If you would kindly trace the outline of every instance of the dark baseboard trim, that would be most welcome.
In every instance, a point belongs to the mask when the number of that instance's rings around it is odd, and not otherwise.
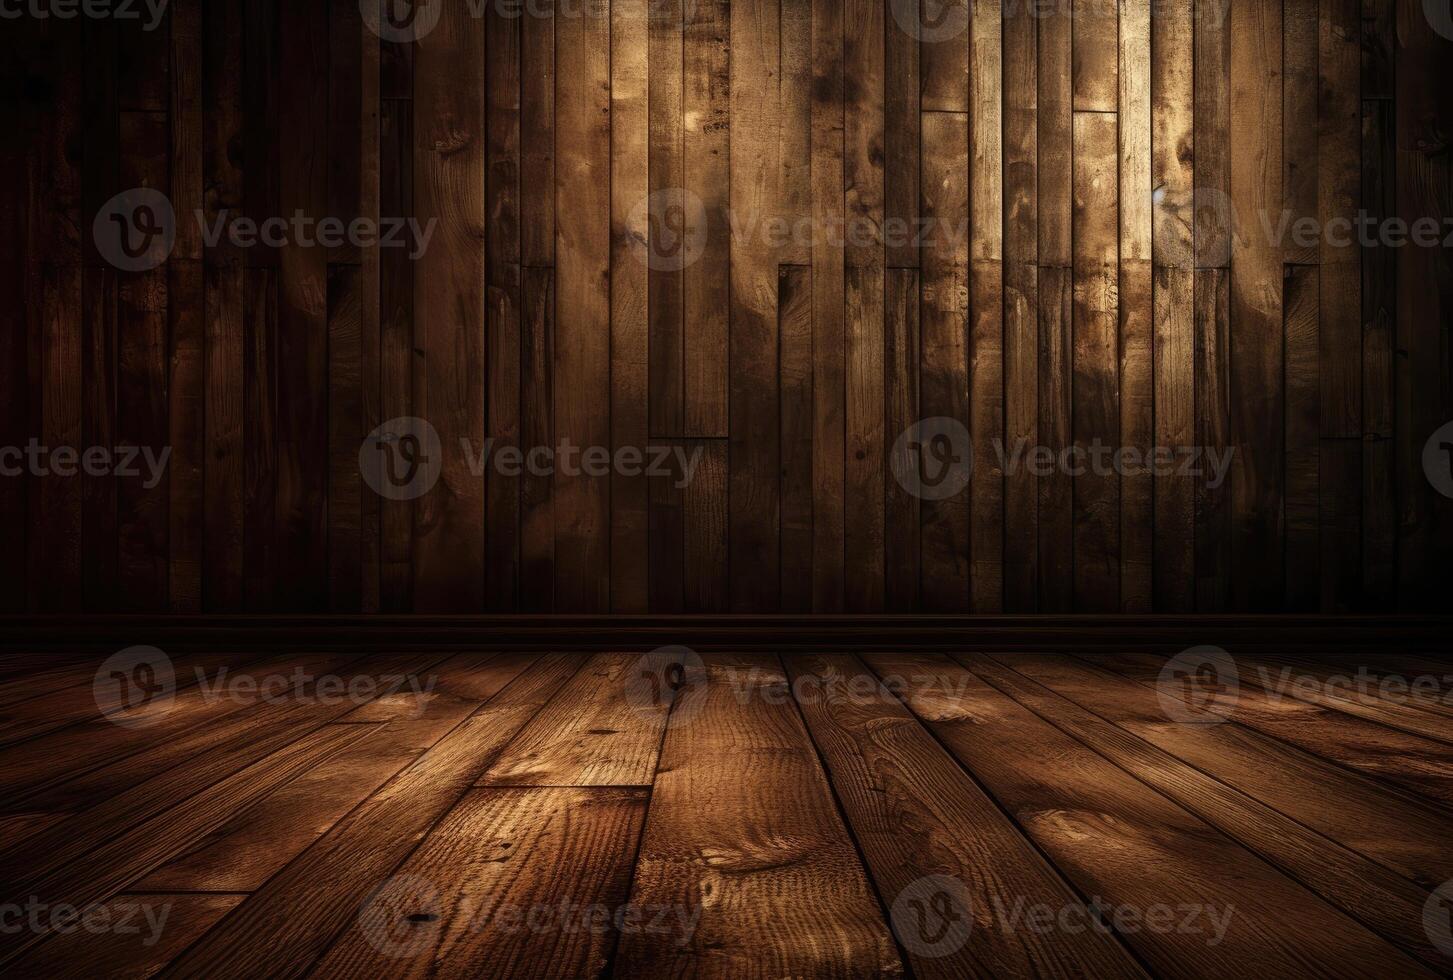
[[[603,616],[484,615],[444,616],[26,615],[0,617],[0,649],[45,651],[115,649],[144,644],[171,650],[307,650],[490,649],[523,651],[644,650],[677,643],[698,650],[797,652],[942,650],[1021,651],[1176,651],[1208,643],[1238,651],[1342,653],[1373,652],[1447,653],[1453,650],[1453,616],[1020,616],[815,616],[811,615]]]

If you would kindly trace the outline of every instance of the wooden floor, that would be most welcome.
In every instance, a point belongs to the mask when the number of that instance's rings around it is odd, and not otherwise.
[[[1427,689],[1405,696],[1315,684],[1358,665],[1239,657],[1240,690],[1160,682],[1165,657],[869,655],[855,656],[689,655],[400,654],[391,656],[176,656],[173,685],[134,710],[115,710],[98,659],[0,657],[0,900],[0,970],[11,976],[947,976],[1415,976],[1450,972],[1453,842],[1453,700]],[[1373,676],[1453,675],[1453,665],[1388,655],[1370,665]]]

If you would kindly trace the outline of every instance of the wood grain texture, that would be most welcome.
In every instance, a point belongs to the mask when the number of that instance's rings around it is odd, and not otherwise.
[[[1026,843],[1012,824],[977,785],[963,781],[951,757],[916,722],[904,706],[855,657],[825,656],[792,659],[788,676],[812,697],[800,698],[806,722],[834,782],[847,819],[881,893],[891,901],[927,874],[952,876],[969,886],[969,908],[992,908],[1023,898],[1056,905],[1074,904],[1078,899]],[[1097,976],[1140,976],[1140,969],[1124,948],[1107,934],[1090,931],[1069,942],[1052,942],[999,920],[975,931],[972,942],[944,954],[930,945],[908,948],[915,975],[934,977],[991,976],[1008,972],[1092,971]]]
[[[380,38],[356,4],[177,2],[158,22],[28,17],[11,25],[0,66],[15,137],[1,159],[0,227],[13,244],[0,363],[6,396],[0,503],[26,554],[0,609],[63,612],[652,613],[721,605],[734,612],[1358,612],[1436,608],[1436,574],[1453,548],[1453,513],[1422,464],[1428,439],[1453,416],[1445,249],[1359,240],[1392,219],[1435,232],[1447,218],[1446,109],[1435,98],[1451,49],[1415,0],[1143,0],[994,5],[976,0],[588,0],[443,6],[419,39]],[[115,268],[97,245],[93,224],[115,194],[140,186],[166,193],[177,221],[169,260],[149,271]],[[417,500],[380,496],[358,470],[358,449],[385,422],[424,418],[440,436],[440,478]],[[894,441],[922,420],[948,417],[966,427],[970,484],[944,501],[912,498],[894,476]],[[32,438],[52,451],[144,446],[169,456],[157,486],[103,471],[73,478],[11,462]],[[208,229],[302,219],[418,224],[390,241],[243,243]],[[657,446],[708,448],[705,482],[675,489],[602,461],[601,453],[648,454]],[[1126,472],[1073,475],[1060,453],[1098,443]],[[678,571],[689,553],[708,563],[689,585]],[[901,270],[917,270],[911,326]],[[594,447],[595,476],[567,463]]]
[[[450,809],[481,774],[496,754],[574,671],[578,664],[565,657],[547,657],[527,669],[499,694],[334,827],[298,860],[272,879],[169,967],[169,974],[186,975],[198,968],[225,975],[246,976],[265,962],[268,969],[301,974],[329,947],[338,933],[355,918],[364,900],[389,877],[412,848],[415,836],[423,833]],[[293,914],[287,896],[307,895],[319,875],[328,875],[334,894],[348,896],[340,905],[314,906],[304,918]],[[274,935],[266,950],[251,942],[251,935],[260,927]]]
[[[484,596],[485,504],[483,474],[472,473],[468,458],[483,451],[485,416],[484,338],[486,209],[485,198],[486,149],[484,91],[484,37],[479,25],[464,8],[448,7],[435,28],[436,43],[419,48],[414,73],[413,108],[414,206],[420,218],[437,221],[433,244],[415,263],[414,348],[418,365],[413,394],[413,411],[434,426],[440,442],[439,478],[435,486],[417,500],[414,514],[413,609],[422,610],[481,605]]]
[[[84,718],[0,748],[5,898],[84,907],[79,929],[57,920],[0,934],[0,954],[13,971],[112,976],[478,975],[481,970],[519,975],[1008,976],[1050,974],[1217,976],[1254,969],[1333,976],[1440,976],[1453,966],[1423,922],[1433,892],[1453,871],[1447,849],[1453,742],[1398,729],[1406,718],[1448,719],[1446,661],[1385,651],[1358,657],[1369,686],[1333,685],[1353,662],[1307,646],[1237,655],[1241,684],[1222,724],[1185,723],[1199,692],[1163,682],[1165,654],[803,654],[603,654],[596,657],[518,653],[291,653],[196,660],[206,682],[180,686],[171,705],[142,709],[140,727]],[[70,690],[89,697],[96,656],[56,655],[49,671],[23,656],[0,654],[0,693],[12,708],[45,702],[35,721],[65,722]],[[1401,693],[1385,681],[1434,673],[1440,685]]]
[[[1073,443],[1078,458],[1069,473],[1074,477],[1073,511],[1074,604],[1076,611],[1109,611],[1121,608],[1120,474],[1106,455],[1120,445],[1120,308],[1117,157],[1117,117],[1105,112],[1076,112],[1074,116],[1073,355],[1072,369]]]
[[[841,819],[805,727],[786,690],[786,678],[776,657],[712,657],[688,674],[673,707],[634,876],[632,901],[645,906],[683,909],[697,920],[685,942],[660,943],[641,933],[623,935],[613,969],[618,976],[651,976],[688,967],[706,975],[735,976],[748,969],[774,975],[896,975],[903,969],[893,940],[884,924],[873,891]]]
[[[1377,962],[1398,961],[1400,969],[1423,973],[1413,960],[1212,828],[973,674],[929,660],[884,655],[866,658],[879,677],[890,673],[907,678],[901,693],[908,705],[1019,822],[1025,834],[1035,841],[1081,890],[1111,903],[1132,902],[1144,908],[1159,896],[1196,894],[1199,901],[1222,909],[1231,903],[1237,908],[1220,944],[1213,946],[1185,934],[1143,932],[1124,938],[1156,973],[1213,975],[1219,958],[1234,962],[1254,948],[1261,963],[1283,962],[1290,971],[1310,969],[1351,976]],[[1156,882],[1165,863],[1155,855],[1163,848],[1174,852],[1182,864],[1170,879]],[[1031,758],[1010,758],[990,747],[1008,741],[1033,748]],[[1326,924],[1303,939],[1294,939],[1283,925],[1290,922]],[[1032,759],[1056,758],[1056,776],[1046,779]],[[1267,903],[1265,913],[1250,913],[1250,902]],[[1224,874],[1244,883],[1228,891]],[[1118,837],[1118,847],[1104,847],[1104,837]],[[1273,914],[1279,924],[1275,929],[1266,926]],[[1189,863],[1186,848],[1197,856]]]
[[[480,786],[647,786],[651,782],[666,720],[666,705],[640,696],[641,671],[670,671],[678,661],[663,655],[603,654],[592,657],[500,754],[481,779]]]
[[[347,930],[322,958],[310,976],[349,977],[371,969],[409,976],[472,976],[483,970],[511,976],[597,976],[607,966],[615,938],[611,930],[583,926],[574,909],[602,909],[611,915],[626,906],[631,866],[645,816],[647,797],[643,790],[563,788],[479,789],[466,794],[366,906],[356,927]],[[549,955],[542,957],[538,939],[542,932],[555,935]],[[544,930],[540,909],[566,909]]]

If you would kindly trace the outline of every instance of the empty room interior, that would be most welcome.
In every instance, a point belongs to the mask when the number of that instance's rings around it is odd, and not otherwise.
[[[0,842],[0,975],[49,978],[296,977],[1146,978],[1453,977],[1453,11],[1447,0],[0,0]]]

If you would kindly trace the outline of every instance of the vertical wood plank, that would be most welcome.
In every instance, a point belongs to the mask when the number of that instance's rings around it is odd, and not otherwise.
[[[1072,270],[1059,267],[1042,266],[1038,276],[1039,308],[1039,380],[1040,436],[1056,462],[1049,475],[1039,481],[1039,522],[1038,553],[1040,610],[1063,613],[1074,611],[1075,552],[1074,543],[1074,478],[1062,461],[1073,445],[1074,286]]]
[[[277,608],[301,611],[325,607],[327,590],[327,375],[328,369],[327,250],[291,235],[278,256],[277,412],[276,553]],[[326,216],[328,205],[328,74],[329,26],[327,5],[284,3],[278,6],[281,84],[277,109],[281,160],[278,218],[300,214],[316,221]]]
[[[914,35],[920,43],[922,82],[922,111],[967,112],[970,104],[969,84],[971,0],[891,0],[898,26]]]
[[[165,265],[146,271],[121,273],[118,279],[118,325],[117,423],[118,441],[159,456],[169,443],[168,396],[168,269]],[[118,486],[120,556],[118,565],[120,605],[125,611],[162,611],[168,604],[168,487],[165,473],[155,486],[143,467],[136,476],[120,476]],[[122,181],[125,186],[159,190],[168,186],[169,121],[165,112],[123,111],[121,119]],[[63,337],[65,320],[53,306],[52,294],[47,294],[47,363],[60,366],[53,343]],[[62,512],[46,515],[47,532],[68,527]],[[46,387],[46,417],[49,424],[54,408],[52,393],[58,396],[65,389]],[[46,435],[50,445],[62,444],[61,438]],[[140,85],[138,91],[150,92],[150,83]]]
[[[812,270],[807,266],[782,266],[779,281],[779,330],[780,346],[778,391],[780,396],[782,461],[780,483],[781,505],[781,612],[810,612],[812,607],[813,523],[812,448],[813,437]]]
[[[359,152],[360,162],[358,216],[367,220],[380,221],[382,169],[382,45],[371,31],[361,28],[347,32],[360,52],[360,119]],[[382,414],[382,248],[375,245],[360,249],[359,295],[360,299],[360,417],[353,425],[359,443],[385,420]],[[382,605],[382,498],[365,488],[361,488],[360,522],[361,528],[361,608],[364,613],[380,613]],[[395,213],[387,217],[395,220],[403,215]]]
[[[651,233],[645,209],[637,207],[650,191],[648,184],[650,121],[649,59],[652,12],[651,0],[616,0],[611,6],[611,127],[610,412],[611,444],[617,452],[626,449],[641,450],[649,441],[649,266],[641,262],[639,246]],[[649,610],[649,480],[644,474],[628,475],[613,468],[610,484],[610,609],[618,613],[642,613]]]
[[[1039,355],[1038,234],[1038,17],[1028,4],[1007,9],[1003,25],[1003,62],[1004,356],[1005,449],[1012,454],[1021,444],[1031,450],[1040,445],[1038,359]],[[1038,607],[1038,479],[1032,468],[1021,464],[1005,476],[1004,607],[1005,612],[1034,612]]]
[[[416,373],[414,310],[414,263],[403,248],[382,249],[379,259],[380,351],[380,417],[383,422],[415,416],[414,378]],[[400,98],[381,99],[379,132],[380,164],[379,214],[400,216],[415,215],[413,199],[414,190],[413,101]],[[405,612],[413,609],[414,502],[384,498],[380,503],[380,608],[386,612]],[[412,71],[409,72],[406,91],[412,94]],[[388,51],[404,45],[385,44],[383,50]]]
[[[529,448],[554,446],[552,373],[554,342],[554,286],[552,270],[527,266],[524,270],[522,333],[521,337],[521,444]],[[529,468],[521,480],[520,605],[521,612],[551,611],[554,607],[554,522],[552,477]]]
[[[846,422],[848,442],[846,456],[844,550],[844,609],[858,614],[883,610],[885,577],[885,523],[884,500],[885,461],[884,422],[884,271],[881,265],[851,266],[847,269],[846,318],[847,389]]]
[[[483,451],[485,262],[480,243],[485,236],[484,27],[464,7],[446,6],[436,27],[416,52],[414,101],[414,186],[416,214],[421,221],[438,220],[432,243],[415,265],[415,345],[422,353],[422,383],[414,388],[416,413],[436,427],[442,448],[438,483],[416,502],[414,550],[414,610],[421,612],[465,612],[478,610],[484,598],[484,490],[482,476],[470,471],[469,457]]]
[[[601,408],[610,403],[610,108],[610,20],[602,4],[578,16],[557,18],[556,208],[563,219],[557,223],[556,280],[558,320],[556,324],[554,410],[556,436],[588,451],[610,446],[610,414]],[[593,476],[583,470],[572,476],[557,468],[553,497],[556,517],[556,599],[561,608],[579,612],[597,612],[609,609],[609,475]]]
[[[1321,503],[1322,570],[1321,591],[1324,611],[1346,611],[1362,607],[1363,378],[1361,268],[1363,252],[1356,233],[1346,227],[1358,219],[1361,193],[1361,5],[1359,0],[1320,0],[1318,8],[1317,167],[1318,215],[1321,228],[1319,301],[1322,459]]]
[[[278,310],[277,250],[261,246],[245,250],[243,343],[244,493],[243,503],[244,545],[243,599],[246,611],[270,611],[275,608],[276,520],[277,451],[276,447]],[[276,119],[279,95],[280,53],[277,35],[278,6],[275,0],[261,0],[248,6],[243,21],[243,206],[248,217],[258,222],[279,214],[280,138],[272,120]]]
[[[275,270],[262,268],[245,270],[244,321],[244,480],[243,517],[246,534],[244,541],[244,607],[249,611],[271,611],[275,587],[272,572],[276,561],[274,528],[275,520],[276,447],[274,442],[276,402],[277,287]]]
[[[784,265],[810,265],[812,261],[812,92],[815,68],[813,44],[812,0],[780,0],[779,6],[777,62],[781,72],[776,91],[778,101],[776,145],[779,157],[779,215],[786,223],[786,234],[778,236],[778,261]],[[739,229],[747,226],[739,217],[734,226]],[[741,57],[740,47],[734,43],[734,57]]]
[[[112,446],[116,444],[116,351],[117,295],[115,270],[107,266],[89,266],[83,269],[83,437],[86,446]],[[82,542],[84,547],[82,600],[87,609],[101,611],[114,609],[117,591],[118,531],[117,480],[110,473],[84,476],[83,488]],[[22,353],[24,349],[25,329],[17,324],[17,332],[8,340]],[[12,476],[7,474],[4,483],[23,491],[23,468]],[[23,396],[27,389],[23,375],[15,381],[15,394]],[[21,429],[7,447],[24,445],[27,436]],[[23,405],[17,419],[26,421]],[[25,591],[23,580],[20,585],[22,600]],[[21,516],[17,527],[25,526]]]
[[[84,114],[81,219],[83,230],[91,227],[103,205],[124,188],[119,185],[118,37],[115,21],[91,20],[84,25],[83,110]],[[83,437],[87,446],[115,446],[116,271],[99,252],[95,234],[81,234],[83,262]],[[114,608],[117,588],[117,482],[111,474],[88,474],[83,477],[82,559],[83,597],[87,609],[105,610]],[[11,171],[9,186],[17,190],[6,199],[21,199],[26,182],[24,173]],[[16,244],[16,256],[22,256],[24,223],[6,238]],[[23,321],[15,324],[11,340],[23,351],[25,331]],[[18,29],[12,28],[10,50],[26,45]],[[23,491],[24,471],[5,482]],[[27,391],[23,375],[13,380],[17,396]],[[23,282],[14,284],[15,305],[22,304]],[[21,120],[22,105],[16,103],[9,118]],[[17,141],[20,168],[24,166],[24,147]],[[28,432],[20,437],[5,445],[22,445]],[[24,86],[13,84],[17,98]],[[23,604],[24,578],[19,584]]]
[[[1388,610],[1395,604],[1397,520],[1397,489],[1394,465],[1395,401],[1394,323],[1397,256],[1391,248],[1366,249],[1362,258],[1363,388],[1362,556],[1362,589],[1364,606],[1373,610]],[[1394,119],[1390,100],[1366,98],[1362,104],[1362,207],[1376,226],[1396,213]],[[1364,92],[1371,90],[1364,65]]]
[[[244,464],[244,393],[245,255],[226,242],[204,249],[205,521],[203,552],[203,608],[207,611],[240,612],[243,607],[245,469]],[[243,81],[244,11],[234,4],[209,0],[203,6],[203,159],[204,213],[208,226],[213,228],[222,212],[237,214],[243,205],[244,122]]]
[[[686,523],[683,494],[679,476],[674,465],[668,475],[654,475],[649,482],[650,508],[649,544],[650,562],[650,601],[653,612],[670,614],[684,612],[686,591],[685,544]],[[674,441],[669,444],[671,452],[684,451],[685,441]]]
[[[364,309],[373,299],[365,296],[361,262],[364,249],[346,237],[344,243],[328,248],[327,297],[327,417],[328,465],[326,496],[328,609],[355,613],[363,611],[365,537],[363,523],[364,494],[357,450],[373,427],[363,428],[364,393]],[[365,30],[358,4],[330,3],[329,22],[327,217],[338,219],[348,226],[362,214],[364,127],[363,37]]]
[[[521,17],[506,15],[506,9],[492,5],[485,18],[486,52],[486,189],[488,290],[486,296],[487,436],[493,441],[494,453],[510,454],[520,449],[521,296],[520,157],[521,135]],[[510,466],[490,467],[486,476],[486,609],[501,612],[513,611],[518,607],[520,526],[520,478]]]
[[[966,162],[969,152],[967,114],[934,111],[923,113],[923,215],[926,222],[922,277],[920,418],[952,420],[943,425],[968,432],[968,396],[969,192]],[[969,608],[970,511],[967,496],[961,492],[943,499],[925,499],[920,506],[923,607],[929,612],[962,612]],[[954,458],[973,452],[971,445],[950,445]],[[948,464],[948,460],[915,460],[915,467]],[[920,447],[917,452],[930,452],[930,447]]]
[[[1195,367],[1194,200],[1198,143],[1195,123],[1194,0],[1180,0],[1155,7],[1151,22],[1152,161],[1151,177],[1153,210],[1154,411],[1156,447],[1197,447],[1195,427]],[[1194,607],[1194,478],[1180,474],[1178,465],[1173,472],[1157,474],[1154,483],[1154,609],[1159,612],[1190,612]]]
[[[1280,250],[1260,226],[1260,216],[1278,216],[1282,209],[1282,17],[1279,5],[1234,3],[1230,15],[1230,154],[1231,198],[1237,222],[1231,246],[1231,353],[1232,436],[1238,457],[1232,480],[1233,520],[1233,598],[1238,609],[1252,611],[1277,608],[1283,594],[1284,505],[1283,424],[1282,256]]]
[[[171,455],[168,471],[169,610],[176,612],[200,612],[202,607],[202,573],[204,534],[204,311],[203,245],[197,217],[203,206],[202,6],[200,0],[184,0],[168,7],[170,34],[170,199],[178,217],[177,235],[169,263],[168,414]]]
[[[706,228],[700,242],[701,256],[685,269],[684,427],[688,436],[722,438],[728,436],[728,391],[729,277],[731,218],[729,194],[730,86],[730,5],[728,0],[693,0],[689,8],[695,13],[684,25],[684,187],[700,201]]]
[[[650,429],[653,436],[670,438],[685,435],[684,350],[685,316],[684,269],[690,253],[687,227],[695,215],[694,200],[688,200],[685,187],[684,72],[684,0],[655,0],[649,23],[649,187],[647,256],[649,261],[650,367]]]
[[[885,134],[885,5],[879,0],[851,0],[843,5],[844,170],[846,237],[845,380],[844,575],[844,608],[851,612],[881,612],[884,600],[884,479],[885,475],[884,418],[884,198],[885,176],[883,149]]]
[[[998,452],[1004,441],[1003,138],[1002,35],[1000,4],[986,0],[974,0],[971,16],[971,114],[969,122],[969,179],[971,205],[969,397],[974,466],[970,489],[970,610],[985,613],[1003,611],[1004,475]]]
[[[917,463],[907,442],[898,438],[919,420],[919,375],[920,355],[919,332],[920,289],[917,269],[889,269],[885,274],[885,437],[894,441],[887,451],[896,454],[889,462],[893,477],[885,480],[885,610],[892,612],[913,612],[919,608],[920,584],[920,501],[896,474],[911,472]]]
[[[1230,277],[1228,269],[1198,269],[1195,274],[1196,388],[1196,442],[1209,453],[1224,454],[1234,449],[1231,439],[1230,314]],[[1230,608],[1232,545],[1231,481],[1217,483],[1209,471],[1196,481],[1196,612],[1222,612]]]
[[[727,444],[723,439],[689,440],[685,448],[695,467],[694,473],[682,492],[685,529],[684,576],[685,611],[689,613],[718,613],[726,610],[728,602],[728,572],[726,516]]]
[[[1211,451],[1230,451],[1230,417],[1229,274],[1231,249],[1230,0],[1199,0],[1195,3],[1194,108],[1195,159],[1194,234],[1196,353],[1196,410],[1197,444]],[[1230,506],[1231,482],[1213,486],[1209,474],[1196,480],[1196,611],[1217,612],[1230,608],[1231,544]],[[1236,458],[1232,467],[1241,467],[1243,460]]]
[[[1062,5],[1037,19],[1038,60],[1036,133],[1039,362],[1039,438],[1058,460],[1072,444],[1071,374],[1073,361],[1072,269],[1073,215],[1073,41],[1072,8]],[[1037,505],[1039,521],[1037,549],[1039,609],[1046,612],[1068,612],[1073,610],[1073,480],[1060,464],[1039,481]]]
[[[181,613],[196,613],[202,610],[202,580],[204,537],[204,510],[205,394],[204,390],[205,304],[204,275],[200,259],[173,257],[168,266],[168,418],[170,457],[167,469],[169,532],[168,609]],[[188,207],[183,220],[195,224],[197,209]],[[191,197],[200,207],[200,171],[196,191]],[[194,119],[198,127],[195,136],[200,137],[200,119]]]
[[[26,33],[18,43],[29,46],[25,79],[35,95],[30,135],[28,287],[27,366],[31,429],[17,446],[35,439],[50,450],[45,476],[33,471],[29,480],[31,533],[28,537],[31,606],[45,612],[67,610],[82,587],[83,505],[81,481],[74,475],[61,475],[57,469],[74,467],[56,459],[55,453],[70,448],[79,456],[84,435],[83,394],[78,390],[83,368],[82,236],[83,164],[81,131],[84,109],[81,74],[70,69],[78,62],[84,36],[78,26],[51,19]],[[150,169],[133,163],[122,178]]]
[[[1115,112],[1120,88],[1119,69],[1133,67],[1119,62],[1119,4],[1110,4],[1089,0],[1073,0],[1073,107],[1076,112]]]
[[[842,611],[844,598],[846,333],[844,76],[844,12],[841,0],[813,0],[811,25],[813,73],[811,129],[813,396],[813,610],[826,613]]]
[[[1318,369],[1318,293],[1319,271],[1316,266],[1286,266],[1284,316],[1286,393],[1285,451],[1286,495],[1285,510],[1286,530],[1286,594],[1281,606],[1288,611],[1304,612],[1317,611],[1321,593],[1319,568],[1323,547],[1319,532],[1319,443],[1318,436],[1320,392]],[[1327,493],[1339,492],[1329,487]]]
[[[1074,592],[1076,612],[1109,612],[1120,608],[1120,481],[1105,455],[1119,445],[1120,411],[1118,376],[1118,245],[1117,128],[1115,115],[1102,112],[1076,112],[1074,116],[1073,366],[1072,371],[1073,441],[1078,456],[1074,485]]]
[[[364,434],[356,431],[361,412],[361,305],[359,266],[339,263],[328,268],[328,303],[329,455],[327,560],[328,564],[328,610],[358,613],[362,605],[361,482],[357,450]]]
[[[1257,230],[1280,228],[1282,237],[1278,243],[1287,265],[1314,265],[1319,263],[1318,237],[1292,233],[1298,222],[1318,221],[1319,217],[1318,201],[1319,167],[1318,145],[1319,129],[1318,0],[1285,0],[1283,12],[1285,35],[1283,42],[1284,71],[1283,84],[1283,213],[1257,222]]]
[[[1120,480],[1120,612],[1145,614],[1153,610],[1153,538],[1154,480],[1141,461],[1148,459],[1154,438],[1154,380],[1152,119],[1151,102],[1152,75],[1151,0],[1126,0],[1120,4],[1118,113],[1120,169],[1119,204],[1120,228],[1119,263],[1119,437],[1115,444],[1129,461]]]
[[[778,374],[778,258],[771,244],[733,234],[731,263],[730,524],[730,567],[753,570],[753,574],[732,576],[732,611],[775,612],[779,602],[779,419],[777,399],[763,394],[776,390]],[[779,54],[782,48],[779,32],[779,6],[775,0],[736,0],[731,7],[732,62],[731,66],[731,203],[737,223],[759,222],[780,213],[780,165],[777,125]]]
[[[918,16],[918,0],[890,0],[885,26],[883,139],[885,263],[888,268],[918,268],[920,259],[916,240],[921,193],[919,188],[922,69],[920,54],[922,47],[917,36],[903,26],[906,18],[911,25]]]
[[[526,267],[552,268],[555,261],[555,100],[556,65],[554,0],[536,0],[533,8],[537,15],[521,18],[521,142],[520,161],[521,261]]]

